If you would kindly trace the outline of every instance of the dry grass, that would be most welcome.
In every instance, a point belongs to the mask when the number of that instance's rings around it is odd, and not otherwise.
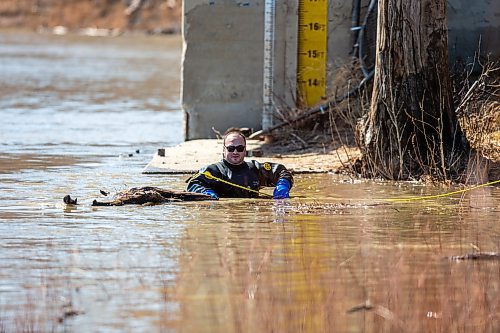
[[[362,73],[358,63],[354,62],[337,68],[327,75],[334,78],[329,87],[326,98],[317,104],[325,106],[324,111],[312,114],[299,121],[293,121],[302,117],[315,107],[304,107],[300,108],[283,105],[277,110],[277,121],[287,123],[286,127],[273,133],[280,143],[287,145],[291,144],[295,146],[298,140],[302,146],[309,145],[335,146],[346,145],[351,146],[355,145],[354,131],[357,121],[364,113],[368,105],[371,88],[364,84],[360,85],[363,79]],[[300,101],[295,101],[295,105],[300,105]]]
[[[334,74],[328,73],[334,79],[329,88],[328,97],[319,104],[325,105],[324,111],[308,115],[313,108],[299,108],[283,105],[279,107],[277,121],[288,124],[278,130],[273,131],[275,142],[267,148],[271,154],[310,153],[315,153],[322,156],[333,155],[334,162],[331,158],[324,158],[325,163],[330,163],[332,168],[337,171],[353,173],[353,166],[360,157],[355,135],[355,130],[357,121],[367,107],[371,89],[369,80],[360,86],[363,76],[358,63],[355,62],[335,69]],[[312,162],[305,159],[304,163]],[[294,119],[301,119],[299,122]]]

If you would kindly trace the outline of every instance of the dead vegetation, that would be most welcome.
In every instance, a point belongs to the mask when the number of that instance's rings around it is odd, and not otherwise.
[[[355,140],[355,129],[357,120],[363,113],[369,101],[370,77],[363,76],[359,63],[355,62],[334,70],[336,75],[330,75],[334,80],[328,93],[329,97],[319,105],[309,108],[300,108],[282,103],[277,107],[275,126],[267,133],[261,134],[271,134],[274,140],[271,144],[263,146],[267,154],[276,156],[281,154],[303,156],[309,153],[322,156],[323,163],[332,163],[331,167],[333,171],[353,173],[352,167],[361,156]],[[305,157],[304,163],[320,163],[316,155],[316,161],[310,161]],[[294,104],[300,104],[296,100]]]
[[[458,106],[456,110],[461,125],[472,148],[478,151],[484,156],[489,159],[496,162],[500,162],[500,64],[488,60],[484,65],[480,64],[483,70],[477,79],[472,80],[472,69],[464,70],[464,78],[460,80],[463,84],[458,92],[457,97],[459,97]]]
[[[371,92],[371,81],[364,82],[358,63],[354,63],[337,70],[330,97],[318,107],[303,109],[281,106],[277,116],[281,126],[272,132],[276,140],[271,149],[276,152],[295,152],[316,150],[335,154],[336,150],[343,147],[356,148],[356,153],[350,152],[349,163],[343,163],[338,172],[346,172],[360,176],[359,144],[356,140],[359,121],[367,113],[370,106]],[[454,102],[456,106],[456,113],[468,141],[475,154],[486,159],[491,162],[490,179],[497,177],[500,153],[500,64],[487,60],[482,63],[478,60],[460,71],[456,71],[452,78],[454,86]]]

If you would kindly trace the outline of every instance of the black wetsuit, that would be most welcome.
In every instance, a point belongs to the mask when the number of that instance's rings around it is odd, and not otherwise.
[[[245,198],[258,197],[257,193],[236,187],[225,183],[215,179],[210,179],[201,173],[208,171],[213,176],[238,185],[257,191],[262,187],[271,186],[275,186],[280,177],[288,180],[293,186],[293,178],[291,174],[283,165],[275,163],[261,163],[254,160],[237,165],[233,165],[224,160],[223,161],[215,163],[201,169],[198,175],[188,181],[187,191],[202,193],[207,189],[213,190],[220,197]]]

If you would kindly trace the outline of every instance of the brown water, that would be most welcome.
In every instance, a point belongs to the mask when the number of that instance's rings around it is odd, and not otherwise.
[[[99,190],[114,191],[134,186],[154,185],[183,190],[185,176],[142,175],[141,171],[158,147],[178,144],[182,139],[182,114],[179,108],[180,37],[125,37],[105,39],[3,32],[0,40],[0,332],[450,332],[500,332],[500,265],[498,260],[456,261],[445,257],[483,251],[500,251],[500,187],[489,187],[457,196],[411,203],[386,204],[381,198],[442,193],[447,190],[415,184],[350,180],[334,175],[297,175],[292,199],[284,201],[235,199],[212,202],[168,204],[150,207],[90,207],[91,200],[100,196]],[[62,204],[62,197],[69,193],[77,197],[81,205],[69,209]]]

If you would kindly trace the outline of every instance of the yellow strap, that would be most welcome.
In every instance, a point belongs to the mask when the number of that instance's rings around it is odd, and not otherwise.
[[[262,193],[258,191],[230,182],[212,175],[209,171],[206,171],[202,173],[199,173],[192,178],[196,178],[199,175],[203,175],[208,179],[213,179],[226,184],[245,190],[256,193],[256,194],[261,195],[267,196],[269,197],[273,197],[273,196],[266,193]]]

